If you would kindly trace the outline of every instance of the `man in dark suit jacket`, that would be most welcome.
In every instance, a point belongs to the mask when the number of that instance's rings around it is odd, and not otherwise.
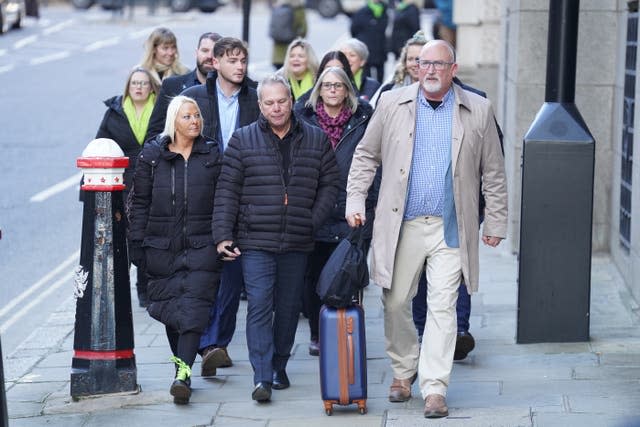
[[[208,73],[214,70],[213,61],[213,50],[216,42],[223,37],[219,34],[214,32],[208,32],[201,35],[199,39],[196,51],[196,68],[187,74],[169,77],[163,80],[161,89],[150,119],[146,139],[154,137],[163,131],[165,124],[167,107],[172,98],[188,88],[197,85],[205,83]]]

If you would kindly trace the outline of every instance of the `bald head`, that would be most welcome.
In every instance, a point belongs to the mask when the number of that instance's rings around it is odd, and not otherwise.
[[[419,79],[424,95],[428,100],[437,101],[441,101],[449,90],[457,71],[457,65],[455,62],[455,51],[449,43],[443,40],[434,40],[426,43],[422,48],[420,53],[419,68]]]

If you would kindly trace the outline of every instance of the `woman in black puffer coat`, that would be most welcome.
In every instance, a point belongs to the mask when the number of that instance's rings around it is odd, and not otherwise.
[[[353,154],[358,143],[363,136],[372,113],[372,107],[365,101],[358,98],[350,80],[344,70],[338,67],[329,67],[318,77],[305,108],[298,111],[298,116],[301,120],[318,127],[324,131],[333,147],[339,170],[339,192],[333,209],[329,218],[315,233],[315,248],[309,257],[304,298],[304,307],[309,320],[311,339],[309,350],[310,355],[318,355],[319,313],[321,302],[316,292],[316,284],[321,271],[329,257],[340,241],[351,232],[345,218],[346,194],[347,182]],[[372,223],[377,195],[379,179],[375,179],[367,201],[367,224]],[[371,227],[364,230],[364,240],[371,241]]]
[[[151,316],[165,324],[167,335],[177,368],[177,374],[170,391],[176,403],[187,403],[190,396],[190,369],[195,359],[201,335],[208,324],[210,309],[216,296],[222,260],[218,260],[212,233],[212,216],[215,187],[221,168],[221,153],[218,143],[207,143],[201,135],[202,119],[196,102],[189,97],[177,96],[169,104],[164,132],[144,146],[135,171],[132,202],[130,208],[130,230],[129,237],[131,257],[135,265],[145,265],[149,276],[148,295],[150,302],[148,309]]]

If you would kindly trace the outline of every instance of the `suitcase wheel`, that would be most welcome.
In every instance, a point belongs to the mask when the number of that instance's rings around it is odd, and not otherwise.
[[[333,412],[333,403],[330,401],[324,401],[324,404],[325,412],[327,416],[331,416]]]

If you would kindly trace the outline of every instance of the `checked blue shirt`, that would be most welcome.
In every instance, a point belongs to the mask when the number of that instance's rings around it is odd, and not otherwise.
[[[451,88],[445,96],[441,104],[435,109],[429,104],[420,89],[416,106],[416,124],[413,153],[404,216],[404,220],[408,220],[423,216],[436,216],[443,217],[445,204],[446,178],[451,162],[451,150],[453,111],[455,103],[455,95]]]

